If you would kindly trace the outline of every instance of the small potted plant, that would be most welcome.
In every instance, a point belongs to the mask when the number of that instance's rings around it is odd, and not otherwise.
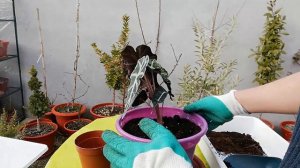
[[[77,95],[78,80],[80,80],[85,84],[86,84],[79,75],[78,72],[78,66],[80,55],[80,48],[79,27],[79,7],[80,5],[79,0],[77,2],[77,13],[76,22],[77,28],[76,26],[77,31],[76,38],[76,53],[73,70],[73,89],[71,97],[71,102],[59,104],[54,106],[52,109],[52,113],[56,116],[56,120],[61,130],[65,132],[69,135],[70,135],[91,122],[91,120],[89,119],[85,119],[81,118],[81,115],[86,112],[86,106],[82,104],[75,102],[78,99],[86,94],[88,90],[89,86],[87,88],[85,92],[81,95]]]
[[[7,110],[4,107],[0,116],[0,136],[8,137],[13,138],[15,138],[18,133],[19,128],[20,126],[18,122],[17,121],[17,114],[15,110],[14,110],[13,114],[8,114]]]
[[[6,92],[9,79],[8,78],[0,77],[0,96],[4,94]]]
[[[44,113],[45,113],[49,111],[49,99],[45,95],[40,89],[42,85],[42,84],[37,77],[38,73],[34,66],[31,67],[30,73],[31,77],[28,83],[29,88],[32,92],[32,94],[29,98],[29,104],[28,109],[33,115],[37,117],[36,122],[26,124],[25,126],[20,129],[22,139],[34,142],[46,144],[48,147],[48,151],[42,156],[47,156],[53,152],[54,150],[54,143],[55,137],[58,127],[55,123],[46,121],[40,121],[40,117],[44,115]]]
[[[289,35],[284,30],[285,23],[286,17],[281,15],[281,9],[276,9],[276,0],[271,0],[268,2],[267,11],[264,15],[266,19],[263,36],[259,38],[260,44],[256,48],[251,50],[254,53],[249,57],[254,57],[256,62],[258,66],[257,70],[255,73],[255,80],[259,85],[263,85],[273,81],[279,78],[280,74],[283,69],[281,65],[283,62],[282,57],[281,59],[282,54],[285,54],[284,47],[285,45],[282,39],[281,39],[283,35]],[[260,114],[261,120],[271,126],[269,127],[274,128],[274,126],[271,122],[266,120],[267,119],[262,119]]]
[[[282,134],[283,138],[287,140],[288,141],[290,141],[294,130],[295,125],[295,121],[284,121],[280,123],[280,127]]]
[[[9,42],[4,40],[0,40],[0,60],[3,58],[7,57],[7,50],[9,43]]]
[[[122,19],[123,21],[123,25],[121,33],[118,42],[112,45],[112,49],[110,55],[98,48],[95,43],[91,44],[96,53],[99,57],[100,61],[104,66],[106,73],[106,83],[109,88],[113,90],[113,94],[112,103],[101,103],[94,106],[90,109],[90,112],[95,119],[104,117],[117,115],[123,113],[124,109],[125,92],[128,84],[128,80],[124,71],[123,61],[122,59],[121,52],[128,43],[129,25],[129,16],[124,15]],[[117,91],[119,91],[122,99],[122,104],[116,103],[116,97]]]
[[[138,123],[143,117],[151,118],[162,124],[170,130],[179,140],[179,141],[191,159],[192,161],[196,145],[207,130],[207,123],[201,116],[194,114],[185,114],[181,108],[160,106],[159,104],[163,103],[165,98],[169,95],[171,99],[173,96],[171,89],[171,83],[168,77],[168,73],[157,61],[157,55],[152,53],[150,47],[145,45],[140,45],[134,51],[134,48],[130,46],[126,46],[122,53],[122,55],[127,72],[130,76],[130,82],[127,93],[127,102],[125,106],[126,113],[125,113],[116,121],[116,127],[119,133],[126,138],[137,141],[144,142],[148,142],[150,141],[139,128]],[[128,111],[127,110],[133,106],[137,106],[147,101],[145,100],[150,100],[152,105],[147,107],[134,108]],[[157,77],[158,73],[162,78],[164,83],[167,85],[168,91],[163,88],[157,81]],[[183,125],[189,125],[188,127],[184,127]]]

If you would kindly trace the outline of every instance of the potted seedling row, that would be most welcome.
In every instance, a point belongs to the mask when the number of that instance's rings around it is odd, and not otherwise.
[[[136,48],[136,52],[133,47],[128,46],[122,51],[122,55],[127,73],[130,78],[130,84],[127,93],[127,102],[125,106],[126,113],[125,113],[116,121],[116,128],[122,136],[131,140],[143,142],[150,142],[149,138],[139,129],[138,123],[143,118],[150,118],[165,126],[167,128],[174,134],[189,156],[192,161],[196,145],[207,130],[207,122],[200,116],[195,114],[193,115],[184,113],[182,109],[175,107],[168,107],[160,105],[168,95],[172,98],[173,96],[171,89],[171,83],[168,77],[168,73],[157,61],[157,55],[152,53],[151,48],[145,45],[141,45]],[[168,91],[159,84],[157,80],[158,73],[161,76],[168,89]],[[151,106],[131,108],[146,102],[147,100],[151,100]]]
[[[55,123],[48,121],[44,120],[40,120],[40,117],[44,115],[45,113],[49,111],[50,103],[49,99],[40,89],[43,83],[39,81],[37,77],[38,72],[37,71],[33,65],[30,71],[30,72],[31,77],[28,83],[29,88],[32,92],[32,94],[29,98],[29,105],[28,109],[33,115],[37,117],[36,121],[25,124],[25,126],[20,129],[22,139],[33,142],[46,144],[48,147],[48,151],[41,157],[44,157],[50,155],[54,150],[54,142],[56,134],[58,127]]]
[[[126,15],[124,15],[122,21],[123,19],[123,25],[121,34],[118,41],[112,45],[112,49],[110,54],[107,53],[98,48],[98,47],[95,43],[91,44],[96,53],[99,57],[100,61],[104,66],[106,73],[106,83],[109,88],[113,91],[113,95],[112,102],[102,103],[96,105],[91,108],[90,112],[95,119],[100,118],[117,115],[123,113],[124,109],[125,92],[128,84],[128,80],[124,71],[123,58],[122,60],[121,52],[124,48],[128,42],[129,26],[129,17]],[[119,91],[122,98],[122,104],[116,102],[117,91]]]

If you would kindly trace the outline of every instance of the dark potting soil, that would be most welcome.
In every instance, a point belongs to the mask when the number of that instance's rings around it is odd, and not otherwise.
[[[181,118],[179,116],[175,115],[174,117],[163,117],[163,126],[165,127],[173,133],[177,139],[180,139],[188,137],[196,134],[201,131],[201,128],[187,119]],[[127,123],[124,125],[123,129],[128,133],[135,136],[142,138],[150,139],[139,127],[138,125],[139,121],[143,118],[137,118],[132,120],[131,120]]]
[[[63,106],[55,109],[57,110],[57,111],[61,113],[72,113],[80,111],[81,107],[82,106]]]
[[[25,136],[29,136],[32,137],[44,135],[54,130],[54,127],[50,126],[52,125],[46,124],[40,124],[40,129],[38,132],[37,127],[36,125],[31,127],[26,127],[22,130],[22,134]]]
[[[259,156],[265,155],[265,154],[258,142],[255,141],[251,136],[247,134],[243,134],[235,132],[217,132],[211,131],[207,133],[207,137],[208,137],[212,144],[216,149],[216,150],[220,152],[224,152],[226,154],[234,153],[235,154],[242,154],[261,155]]]
[[[90,123],[84,120],[76,120],[71,122],[67,124],[66,123],[66,128],[70,129],[71,130],[78,130],[85,126],[89,124]]]
[[[102,116],[112,116],[120,114],[124,113],[123,112],[123,108],[121,107],[117,107],[116,105],[112,111],[112,107],[110,106],[103,106],[105,107],[100,107],[94,110],[94,114],[95,113]]]

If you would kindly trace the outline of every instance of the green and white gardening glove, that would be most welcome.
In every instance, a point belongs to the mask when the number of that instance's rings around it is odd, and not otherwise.
[[[139,125],[143,132],[147,134],[151,138],[151,142],[147,143],[137,142],[126,139],[118,135],[112,131],[106,131],[101,135],[106,144],[103,150],[104,155],[110,162],[112,168],[192,168],[191,162],[188,156],[173,134],[168,130],[161,125],[150,119],[145,118],[140,121]]]
[[[214,129],[228,121],[232,120],[233,116],[236,115],[248,114],[248,113],[236,99],[234,94],[235,90],[233,90],[228,93],[223,95],[217,96],[209,96],[192,103],[184,107],[184,111],[187,113],[197,113],[203,117],[207,121],[208,125],[208,129],[209,131]]]

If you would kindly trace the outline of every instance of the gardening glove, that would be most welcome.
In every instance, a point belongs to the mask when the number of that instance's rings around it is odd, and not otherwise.
[[[208,129],[209,131],[214,129],[228,121],[232,120],[233,116],[236,115],[248,114],[248,113],[236,99],[234,94],[235,90],[233,90],[228,93],[223,95],[217,96],[209,96],[192,103],[184,107],[184,111],[187,113],[193,113],[193,112],[197,113],[203,117],[207,121],[208,125]]]
[[[126,139],[118,135],[112,131],[105,131],[102,136],[103,139],[106,143],[103,150],[104,155],[110,162],[112,168],[192,168],[191,162],[188,156],[182,147],[171,132],[161,125],[150,119],[145,118],[140,121],[139,125],[142,131],[148,135],[152,141],[148,143],[137,142]]]

